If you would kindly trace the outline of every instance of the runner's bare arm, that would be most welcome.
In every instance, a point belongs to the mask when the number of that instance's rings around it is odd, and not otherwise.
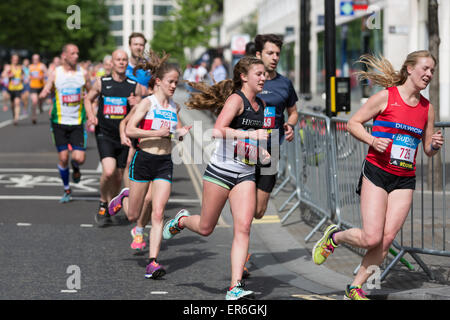
[[[214,126],[213,131],[213,138],[240,139],[245,139],[250,138],[254,140],[266,139],[268,138],[268,134],[266,129],[261,129],[252,131],[236,130],[229,127],[234,117],[242,113],[243,112],[244,104],[241,97],[236,94],[232,94],[227,100],[218,117]]]
[[[43,89],[39,95],[39,98],[44,99],[46,98],[53,88],[54,84],[55,76],[55,70],[51,71],[53,72],[50,72],[46,83]]]
[[[298,113],[296,104],[294,104],[294,105],[288,108],[287,109],[288,117],[287,121],[284,125],[285,133],[285,140],[288,141],[292,141],[294,137],[294,132],[292,126],[296,126],[298,119]]]
[[[426,155],[430,157],[436,154],[444,143],[444,138],[440,129],[434,134],[434,128],[435,114],[433,105],[430,103],[429,107],[427,124],[424,130],[424,134],[422,139],[423,141],[423,149]]]
[[[126,126],[125,132],[128,137],[133,138],[161,137],[169,137],[170,133],[169,128],[163,127],[158,130],[145,130],[138,128],[139,124],[144,118],[146,114],[150,109],[151,103],[149,99],[144,99],[135,107],[136,111],[130,118]]]
[[[122,145],[126,145],[130,147],[131,146],[131,142],[130,138],[126,135],[126,126],[128,123],[130,119],[134,114],[136,110],[136,108],[131,108],[131,109],[127,116],[120,122],[119,127],[120,136]]]
[[[177,139],[180,141],[182,141],[184,136],[187,134],[192,127],[193,126],[183,126],[180,120],[177,123],[175,137]],[[179,116],[178,116],[180,109],[180,107],[178,103],[176,103],[177,111],[177,115],[179,120]]]
[[[84,99],[85,105],[86,114],[88,119],[88,125],[96,125],[98,124],[98,120],[93,109],[93,104],[101,92],[101,79],[97,78],[93,86],[89,91],[85,97]]]
[[[347,126],[347,130],[357,139],[375,148],[379,152],[384,152],[389,145],[393,140],[386,138],[376,138],[369,133],[364,127],[364,124],[375,117],[379,114],[383,112],[387,105],[388,99],[388,90],[383,90],[370,97],[367,101],[349,120]]]

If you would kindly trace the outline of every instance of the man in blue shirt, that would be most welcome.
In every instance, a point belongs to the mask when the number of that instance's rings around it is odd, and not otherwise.
[[[279,136],[279,145],[285,140],[291,142],[294,137],[294,127],[298,120],[298,114],[296,104],[298,98],[291,81],[277,72],[276,69],[278,64],[283,43],[282,38],[274,34],[265,34],[255,36],[255,45],[256,57],[262,60],[264,64],[266,72],[266,79],[263,90],[258,96],[266,102],[265,115],[265,128],[272,129],[272,135],[278,130]],[[257,207],[255,215],[255,219],[261,219],[265,213],[270,195],[275,185],[277,176],[277,172],[268,168],[261,167],[257,167],[256,174],[257,198]],[[279,157],[279,154],[272,154],[271,146],[269,144],[268,148],[272,158]],[[286,109],[288,116],[287,122],[285,122],[284,113]]]
[[[142,33],[134,32],[129,36],[129,45],[131,54],[129,62],[126,71],[126,76],[131,79],[137,82],[147,88],[147,92],[145,92],[144,96],[151,93],[148,88],[149,87],[149,83],[151,76],[150,72],[139,69],[134,72],[134,68],[137,64],[139,60],[143,55],[145,47],[146,41],[145,37]]]

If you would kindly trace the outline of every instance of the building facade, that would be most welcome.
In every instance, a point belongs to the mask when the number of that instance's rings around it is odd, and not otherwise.
[[[357,100],[380,89],[372,87],[371,92],[363,92],[362,86],[354,78],[353,73],[358,67],[355,63],[362,53],[378,53],[384,55],[393,65],[396,70],[400,69],[408,53],[416,50],[428,48],[427,21],[427,10],[428,0],[366,0],[368,8],[351,12],[344,10],[342,6],[350,0],[335,0],[336,42],[336,76],[350,76],[352,89],[352,99]],[[263,0],[258,9],[258,33],[277,33],[285,35],[285,45],[280,68],[281,72],[291,78],[297,90],[299,90],[300,58],[300,3],[305,0],[292,1],[286,0]],[[310,28],[309,46],[310,54],[310,88],[313,96],[321,96],[325,90],[324,31],[324,0],[306,0],[310,7],[308,24]],[[439,1],[439,29],[441,41],[439,66],[440,70],[440,114],[441,120],[450,120],[450,51],[450,38],[446,35],[450,34],[450,1]],[[352,108],[359,108],[355,104]],[[425,90],[424,95],[428,94]]]
[[[115,40],[118,47],[128,50],[128,37],[133,32],[140,32],[144,34],[148,41],[152,39],[155,27],[165,19],[169,13],[176,5],[175,0],[107,0],[106,3],[108,7],[111,23],[110,30]]]

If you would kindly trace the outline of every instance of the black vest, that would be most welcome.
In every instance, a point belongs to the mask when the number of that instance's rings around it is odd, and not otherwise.
[[[96,133],[102,133],[107,136],[114,139],[120,139],[119,127],[121,119],[122,121],[130,111],[130,106],[127,100],[131,93],[135,93],[137,82],[126,77],[125,81],[119,82],[113,80],[112,76],[105,76],[101,78],[101,93],[99,97],[98,110],[97,115],[98,121],[98,125],[96,128]]]
[[[235,117],[230,124],[230,128],[244,130],[254,129],[255,130],[263,128],[264,124],[264,103],[260,98],[256,97],[256,100],[259,106],[258,112],[254,110],[251,104],[244,94],[240,90],[236,90],[235,93],[239,95],[242,99],[244,103],[244,109],[243,113]]]

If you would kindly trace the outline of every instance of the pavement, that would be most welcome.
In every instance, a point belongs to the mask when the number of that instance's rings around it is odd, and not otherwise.
[[[316,266],[311,259],[311,252],[315,242],[321,237],[320,229],[308,242],[304,240],[317,222],[317,217],[304,207],[297,209],[283,225],[279,221],[289,209],[289,205],[282,211],[278,209],[294,190],[292,186],[287,186],[275,196],[271,198],[264,219],[253,221],[250,247],[251,257],[249,263],[249,268],[254,280],[261,279],[264,274],[269,275],[278,281],[273,287],[277,289],[265,298],[273,299],[277,296],[295,298],[306,300],[341,299],[345,288],[352,281],[353,272],[362,259],[362,252],[341,245],[323,266]],[[430,281],[427,276],[408,254],[403,257],[415,267],[412,272],[401,264],[397,265],[380,284],[380,289],[365,289],[371,299],[392,300],[450,300],[450,259],[446,257],[420,255],[436,277],[436,281]],[[191,132],[192,142],[187,139],[182,144],[192,152],[179,151],[186,157],[191,157],[192,165],[187,167],[195,177],[200,178],[208,162],[214,144],[211,140],[210,135],[215,119],[208,113],[187,109],[183,104],[188,97],[188,93],[179,87],[174,98],[183,107],[179,115],[183,123],[194,125]],[[232,220],[228,204],[223,211],[218,230],[217,248],[223,249],[221,243],[227,243],[229,226]],[[42,168],[54,168],[54,161],[48,161],[54,156],[54,150],[38,153],[45,158],[33,159]],[[35,143],[30,138],[21,149],[33,150]],[[189,192],[195,192],[201,199],[201,186],[193,182],[193,190]],[[26,158],[21,158],[21,162],[14,164],[18,167],[24,167],[30,161]],[[205,247],[196,251],[200,256],[208,247],[205,241]],[[6,146],[14,144],[14,140],[4,140]],[[228,253],[226,247],[220,257],[227,257]],[[204,294],[203,290],[197,290],[191,294]],[[128,285],[123,279],[124,285],[123,290],[129,290]],[[98,288],[104,288],[105,283],[101,282]],[[95,161],[88,167],[96,168]],[[11,124],[2,119],[4,126]],[[14,133],[10,128],[6,135]],[[90,261],[91,257],[85,256],[85,260]],[[292,290],[292,286],[303,290]],[[166,288],[170,283],[160,285]],[[124,253],[119,253],[117,257],[122,257]],[[182,293],[174,296],[176,300]],[[285,288],[277,283],[286,284]],[[284,291],[289,290],[287,297]],[[199,272],[205,272],[202,267]],[[221,293],[216,296],[221,299]],[[4,117],[10,113],[3,113]],[[47,135],[41,139],[48,139]],[[115,232],[111,227],[111,233]],[[174,287],[173,290],[181,290]],[[184,252],[184,248],[179,249]],[[87,295],[82,297],[92,297]]]
[[[342,297],[347,284],[351,283],[354,275],[354,271],[362,260],[363,252],[346,246],[340,246],[324,265],[318,266],[313,263],[311,257],[312,249],[315,243],[322,235],[322,231],[329,223],[317,232],[306,243],[305,238],[317,223],[317,218],[307,208],[301,207],[294,212],[282,226],[280,220],[290,208],[289,203],[283,211],[278,210],[294,190],[294,186],[287,186],[275,196],[271,197],[264,219],[253,221],[250,249],[251,254],[249,271],[259,269],[283,282],[301,288],[310,293],[307,297]],[[407,253],[404,257],[415,269],[411,271],[399,262],[380,284],[375,278],[370,284],[374,289],[363,286],[370,299],[383,300],[450,300],[450,258],[441,256],[419,255],[422,260],[427,264],[435,276],[435,280],[430,280],[426,274],[412,258]],[[188,92],[178,89],[174,99],[183,106],[180,117],[184,123],[201,125],[201,132],[207,132],[214,124],[214,117],[208,113],[192,110],[187,110],[183,103],[188,97]],[[205,135],[193,134],[194,140],[196,144],[211,151],[211,141]],[[226,221],[231,221],[229,209],[225,208],[222,215]],[[389,255],[381,267],[381,272],[393,257]],[[311,111],[313,107],[307,107],[306,110]],[[274,190],[279,186],[279,180]]]

